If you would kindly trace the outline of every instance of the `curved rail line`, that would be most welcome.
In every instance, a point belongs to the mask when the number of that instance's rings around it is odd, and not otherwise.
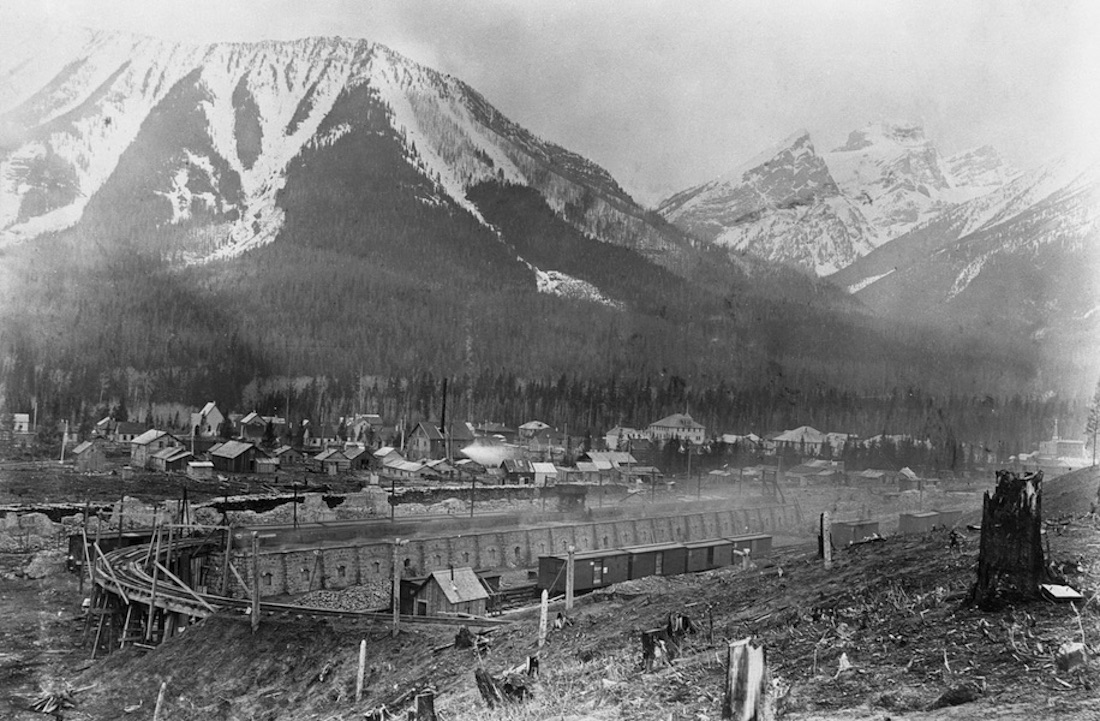
[[[161,570],[157,571],[155,601],[153,589],[154,585],[152,572],[146,568],[146,559],[151,557],[150,544],[139,544],[99,554],[95,564],[95,584],[105,590],[119,596],[128,604],[137,603],[148,606],[152,602],[157,607],[172,612],[202,618],[224,611],[251,612],[251,600],[197,592]],[[260,600],[260,614],[305,617],[333,617],[389,623],[394,619],[392,613],[339,610],[264,601]],[[418,616],[401,614],[399,623],[481,626],[495,626],[507,624],[505,620],[463,616]],[[172,551],[200,549],[210,543],[209,539],[185,538],[172,543]],[[168,548],[161,548],[161,557],[167,556]],[[163,558],[156,558],[158,565]]]

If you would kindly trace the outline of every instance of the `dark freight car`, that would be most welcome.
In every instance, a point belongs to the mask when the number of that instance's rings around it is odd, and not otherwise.
[[[681,543],[662,543],[631,547],[622,550],[627,551],[629,563],[628,572],[630,580],[656,575],[677,575],[687,571],[687,548]]]
[[[622,549],[606,549],[574,553],[574,591],[581,592],[608,586],[628,579],[628,553]],[[542,556],[539,560],[539,576],[538,587],[549,590],[551,594],[565,593],[566,577],[567,553],[549,556]]]
[[[733,542],[728,539],[709,539],[701,541],[689,542],[684,544],[687,550],[687,572],[694,572],[713,569],[730,565],[732,561]]]
[[[751,557],[754,558],[770,555],[772,548],[772,536],[765,534],[751,534],[732,537],[728,539],[733,545],[733,549],[739,551],[749,551]]]

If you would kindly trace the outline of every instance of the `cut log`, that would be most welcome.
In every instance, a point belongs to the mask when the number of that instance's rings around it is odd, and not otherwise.
[[[969,600],[983,610],[994,610],[1011,601],[1030,600],[1038,597],[1040,584],[1046,580],[1046,569],[1041,539],[1041,487],[1043,475],[1041,471],[1020,476],[1010,471],[1002,470],[997,472],[997,486],[992,497],[988,492],[984,493],[980,545],[976,582],[969,595]]]
[[[775,707],[770,676],[766,662],[765,647],[752,644],[750,638],[729,643],[727,651],[727,672],[725,682],[725,690],[722,708],[722,718],[738,721],[773,721],[775,717]]]

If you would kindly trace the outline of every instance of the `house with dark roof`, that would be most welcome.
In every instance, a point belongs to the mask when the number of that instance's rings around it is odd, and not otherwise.
[[[420,422],[413,430],[406,442],[406,457],[411,460],[419,460],[426,459],[435,460],[445,457],[445,439],[438,427],[430,423]]]
[[[509,458],[503,460],[499,466],[504,475],[503,479],[503,483],[508,484],[520,484],[529,485],[534,483],[535,474],[535,470],[531,462],[525,459]]]
[[[349,471],[360,471],[369,469],[371,454],[365,446],[348,444],[342,452],[349,462]]]
[[[251,473],[254,469],[254,461],[259,451],[253,443],[234,440],[224,442],[210,451],[210,458],[216,471],[232,473]]]
[[[482,582],[470,567],[463,567],[435,571],[430,574],[413,596],[414,615],[436,615],[457,614],[486,615],[489,593]]]
[[[140,423],[124,422],[119,422],[114,426],[112,438],[116,443],[125,444],[129,444],[136,438],[145,432],[147,429],[145,425]]]
[[[689,415],[685,413],[676,413],[650,424],[647,429],[650,439],[657,443],[662,444],[672,440],[688,441],[695,444],[702,444],[705,440],[706,428],[697,422]]]
[[[502,424],[494,422],[484,422],[474,426],[475,434],[479,437],[486,437],[499,436],[506,441],[510,441],[515,439],[517,435],[517,430]]]

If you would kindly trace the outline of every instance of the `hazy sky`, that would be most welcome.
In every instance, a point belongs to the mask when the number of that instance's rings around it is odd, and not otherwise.
[[[610,2],[598,0],[173,0],[0,0],[1,11],[191,41],[286,39],[315,35],[360,37],[384,43],[418,61],[465,80],[521,125],[603,165],[638,199],[646,202],[718,175],[800,128],[809,129],[820,150],[835,148],[855,128],[880,119],[923,119],[928,134],[946,154],[989,142],[1018,164],[1030,165],[1070,148],[1100,143],[1100,1],[985,2],[913,0],[830,1],[646,0]]]

